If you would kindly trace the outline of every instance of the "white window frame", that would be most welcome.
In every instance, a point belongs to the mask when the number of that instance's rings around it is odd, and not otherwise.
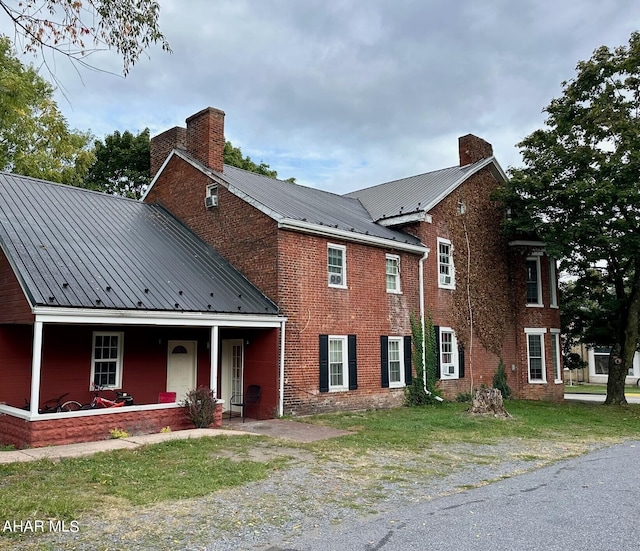
[[[386,254],[385,260],[386,288],[387,293],[400,294],[402,293],[401,287],[400,266],[400,256],[398,255]],[[389,267],[389,262],[396,262],[391,266],[395,266],[395,271],[390,272]],[[392,289],[389,284],[391,277],[395,285]]]
[[[218,184],[211,184],[206,187],[205,206],[209,207],[207,199],[212,198],[212,201],[210,206],[214,207],[218,207]]]
[[[389,380],[389,388],[398,388],[406,386],[405,377],[404,352],[404,341],[403,337],[388,337],[387,358],[387,365]],[[399,373],[400,377],[399,381],[392,381],[391,371],[392,353],[392,343],[397,345],[398,358],[392,361],[397,361],[399,368]]]
[[[562,374],[561,361],[561,350],[560,337],[561,329],[551,329],[549,330],[551,341],[552,359],[554,378],[554,382],[558,384],[563,382]]]
[[[120,389],[122,385],[123,357],[123,342],[124,332],[93,331],[92,340],[91,366],[90,385],[90,390],[93,390],[97,363],[103,360],[100,358],[96,358],[96,342],[98,337],[112,337],[114,336],[118,338],[117,347],[117,358],[110,358],[110,360],[115,360],[116,365],[115,384],[111,385],[101,385],[106,388],[113,389]]]
[[[455,271],[453,257],[453,247],[450,240],[442,238],[437,238],[437,255],[438,277],[438,288],[455,289]],[[448,262],[441,262],[441,253],[440,248],[442,244],[448,247]],[[448,283],[443,281],[443,277],[447,277],[448,276],[450,280]],[[445,273],[441,270],[446,267],[447,273]]]
[[[346,268],[346,246],[329,243],[327,247],[327,269],[328,285],[329,287],[347,289]],[[332,265],[329,263],[330,255],[330,251],[333,249],[341,252],[342,265],[340,274],[342,282],[340,284],[331,282],[332,277],[338,275],[338,272],[330,270],[332,266],[336,269],[336,265]]]
[[[343,392],[349,390],[348,350],[348,339],[346,335],[329,335],[328,340],[328,370],[329,392]],[[332,364],[335,364],[339,362],[332,362],[332,342],[336,343],[337,342],[341,343],[341,350],[342,380],[341,384],[332,384]]]
[[[547,382],[546,371],[545,344],[545,335],[547,332],[546,328],[525,328],[526,341],[527,347],[527,368],[528,382],[532,384],[543,384]],[[535,336],[540,337],[541,353],[541,361],[542,379],[533,379],[531,376],[531,348],[530,337]]]
[[[542,288],[541,267],[540,256],[530,256],[526,258],[526,262],[534,262],[536,263],[537,289],[537,302],[529,302],[528,296],[528,290],[527,288],[528,284],[526,263],[525,264],[525,298],[527,307],[543,307],[542,292]]]
[[[439,333],[439,352],[440,376],[441,380],[448,380],[459,379],[459,353],[456,335],[453,329],[449,327],[440,327]],[[444,351],[444,345],[450,343],[451,351]],[[451,358],[451,362],[445,362],[446,354],[450,354]],[[451,340],[450,341],[443,338],[443,335],[451,335]],[[448,368],[452,365],[452,369]]]
[[[549,279],[550,301],[550,308],[559,308],[558,301],[558,296],[557,275],[556,264],[555,259],[548,257],[549,267]]]

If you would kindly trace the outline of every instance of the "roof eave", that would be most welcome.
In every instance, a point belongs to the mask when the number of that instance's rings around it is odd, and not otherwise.
[[[421,255],[429,252],[429,248],[423,245],[404,243],[399,241],[361,233],[309,223],[293,219],[281,219],[278,224],[278,228],[281,229],[334,238],[386,248],[391,248]]]

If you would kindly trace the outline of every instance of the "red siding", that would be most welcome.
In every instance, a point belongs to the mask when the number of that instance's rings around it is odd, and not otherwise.
[[[0,323],[32,323],[34,319],[30,306],[15,275],[3,251],[0,248]]]

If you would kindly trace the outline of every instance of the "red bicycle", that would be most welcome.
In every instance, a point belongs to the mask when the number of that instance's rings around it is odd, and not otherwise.
[[[106,408],[113,408],[133,405],[133,397],[127,393],[122,391],[113,391],[116,395],[115,400],[110,400],[99,395],[105,390],[103,386],[94,384],[93,387],[94,396],[91,402],[88,404],[83,405],[81,409],[85,410],[89,409]]]

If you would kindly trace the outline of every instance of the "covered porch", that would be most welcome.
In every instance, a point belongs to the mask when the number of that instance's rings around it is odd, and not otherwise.
[[[260,403],[246,410],[247,417],[255,419],[272,418],[282,413],[282,369],[286,319],[277,315],[217,314],[174,312],[145,312],[90,310],[85,311],[36,308],[34,324],[2,324],[0,330],[0,443],[22,448],[92,441],[109,438],[114,428],[133,434],[155,433],[167,427],[172,431],[194,428],[185,415],[181,402],[188,391],[200,387],[210,388],[217,399],[213,428],[221,425],[223,413],[227,417],[231,394],[244,392],[249,385],[260,385],[262,389]],[[73,400],[85,405],[91,403],[94,383],[105,386],[104,397],[112,399],[118,389],[133,397],[134,405],[63,412],[43,413],[38,411],[44,403],[66,394],[60,403]],[[175,399],[166,403],[166,393],[175,393]]]

